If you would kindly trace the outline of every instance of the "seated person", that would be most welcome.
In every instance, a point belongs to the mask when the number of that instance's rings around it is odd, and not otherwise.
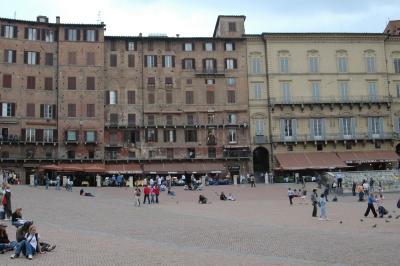
[[[167,194],[173,196],[175,196],[177,194],[169,188],[168,189]]]
[[[16,247],[15,252],[12,256],[11,254],[11,259],[13,259],[19,257],[21,252],[30,260],[32,260],[34,255],[37,253],[42,253],[41,248],[39,243],[40,237],[36,230],[36,228],[33,224],[29,227],[27,235],[26,233],[25,235],[25,239],[17,243]]]
[[[17,243],[16,241],[9,241],[8,236],[6,230],[6,225],[2,224],[0,224],[0,253],[3,253],[8,251],[13,250]]]
[[[184,185],[184,190],[189,190],[189,189],[188,185]]]
[[[225,192],[221,192],[220,196],[220,200],[224,200],[223,201],[227,200],[227,198],[225,194],[223,193]]]
[[[236,199],[231,195],[233,194],[229,193],[227,199],[227,200],[231,201],[235,201]]]
[[[299,193],[295,188],[294,191],[294,197],[299,197]]]
[[[12,225],[16,226],[17,228],[23,225],[26,221],[22,219],[22,208],[17,208],[13,214],[12,212]]]
[[[84,191],[82,188],[80,191],[80,195],[83,196],[95,197],[95,195],[94,195],[89,192],[84,192]]]
[[[202,204],[207,204],[207,198],[205,196],[201,195],[199,195],[199,201],[198,202]]]

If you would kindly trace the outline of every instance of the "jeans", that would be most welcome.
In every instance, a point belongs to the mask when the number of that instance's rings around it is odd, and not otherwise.
[[[21,251],[26,256],[30,255],[34,255],[36,252],[36,251],[32,246],[32,245],[25,240],[23,240],[16,245],[16,249],[15,253],[16,255],[20,255]]]
[[[292,201],[293,197],[293,196],[289,196],[290,205],[294,204],[293,203]]]
[[[326,207],[324,206],[320,208],[320,218],[327,219],[326,211]]]
[[[155,194],[154,194],[149,195],[151,196],[151,203],[155,203]]]
[[[60,181],[57,181],[56,188],[56,190],[60,190]]]
[[[313,208],[312,217],[317,217],[317,202],[313,202],[312,205],[313,203]]]
[[[16,241],[12,241],[9,243],[0,243],[0,251],[10,250],[14,249],[17,244],[17,242]]]
[[[364,215],[366,218],[369,214],[370,210],[371,210],[375,218],[377,217],[377,214],[375,209],[373,203],[372,204],[368,204],[367,210],[366,211]]]
[[[146,201],[146,197],[148,201],[148,204],[150,204],[150,199],[148,194],[145,194],[144,197],[143,203],[144,205]]]
[[[156,197],[155,202],[158,204],[159,203],[158,198],[159,195],[157,193],[155,196],[155,199]]]

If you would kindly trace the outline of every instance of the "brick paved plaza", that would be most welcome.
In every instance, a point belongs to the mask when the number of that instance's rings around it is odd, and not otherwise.
[[[319,221],[311,216],[311,208],[308,197],[305,205],[297,202],[290,207],[286,195],[287,186],[277,184],[272,186],[260,185],[252,189],[247,186],[208,186],[203,192],[213,203],[205,205],[196,204],[199,192],[183,191],[182,187],[176,188],[177,195],[174,199],[162,193],[160,205],[133,207],[133,190],[124,188],[88,188],[87,191],[95,193],[95,198],[79,196],[79,189],[75,187],[73,192],[57,191],[52,186],[48,192],[42,188],[34,188],[26,186],[12,186],[12,207],[23,207],[23,217],[34,220],[42,239],[58,245],[53,253],[35,256],[31,263],[23,257],[11,261],[9,252],[0,256],[0,265],[181,265],[398,265],[400,258],[400,219],[394,219],[400,212],[394,205],[399,194],[386,194],[385,207],[391,211],[395,210],[394,217],[387,222],[383,219],[362,218],[367,204],[356,202],[356,197],[348,196],[339,199],[339,203],[328,202],[327,208],[330,221]],[[223,202],[218,200],[216,192],[232,193],[239,200],[235,202]],[[7,230],[11,239],[15,239],[15,231],[8,221]]]

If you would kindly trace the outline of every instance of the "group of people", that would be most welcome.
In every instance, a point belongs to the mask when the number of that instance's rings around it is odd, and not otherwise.
[[[292,190],[291,188],[288,188],[288,196],[290,205],[293,205],[293,199],[295,198],[299,198],[303,201],[306,198],[307,190],[304,189],[302,192],[302,189],[297,190],[297,189]]]
[[[363,201],[365,200],[364,197],[366,196],[368,197],[370,192],[371,192],[375,191],[374,184],[375,182],[373,178],[370,178],[370,179],[369,183],[365,178],[361,183],[357,184],[356,182],[353,182],[352,186],[352,190],[353,196],[356,196],[356,193],[358,193],[359,199],[359,201]],[[380,195],[382,194],[383,190],[381,182],[379,180],[378,187],[378,191]]]
[[[154,203],[158,204],[159,202],[159,198],[160,192],[159,188],[157,184],[153,184],[153,186],[146,185],[143,189],[144,198],[143,199],[143,204],[145,204],[147,199],[147,203],[150,204],[154,204]],[[139,188],[140,187],[136,187],[135,192],[134,190],[135,196],[135,206],[140,206],[140,196],[141,192]]]
[[[20,184],[20,180],[16,174],[15,172],[9,170],[1,169],[0,170],[0,184],[6,183],[13,184]]]

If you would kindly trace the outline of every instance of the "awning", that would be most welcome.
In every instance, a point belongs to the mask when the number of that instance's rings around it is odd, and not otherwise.
[[[57,165],[53,164],[48,164],[50,165],[42,165],[38,168],[41,170],[46,170],[57,171],[61,170],[61,167]]]
[[[221,163],[210,162],[200,163],[191,163],[184,162],[180,163],[164,163],[144,164],[144,172],[152,174],[167,174],[190,173],[219,173],[225,171],[225,166]]]
[[[84,172],[95,173],[101,173],[105,172],[105,165],[103,164],[83,164],[83,166]]]
[[[276,158],[280,165],[279,169],[284,170],[290,170],[313,169],[321,169],[344,168],[349,167],[337,156],[335,152],[313,152],[311,153],[290,153],[276,154]]]
[[[109,164],[105,165],[105,172],[112,174],[124,173],[127,174],[138,174],[142,173],[142,171],[139,164],[135,163],[131,163],[127,164]]]
[[[101,173],[105,172],[105,168],[103,164],[91,164],[85,163],[83,164],[61,164],[59,165],[60,169],[55,171],[68,172],[80,172],[97,173]]]
[[[352,152],[339,152],[337,153],[341,160],[348,164],[363,163],[385,162],[391,162],[399,160],[400,158],[394,151],[354,151]]]

